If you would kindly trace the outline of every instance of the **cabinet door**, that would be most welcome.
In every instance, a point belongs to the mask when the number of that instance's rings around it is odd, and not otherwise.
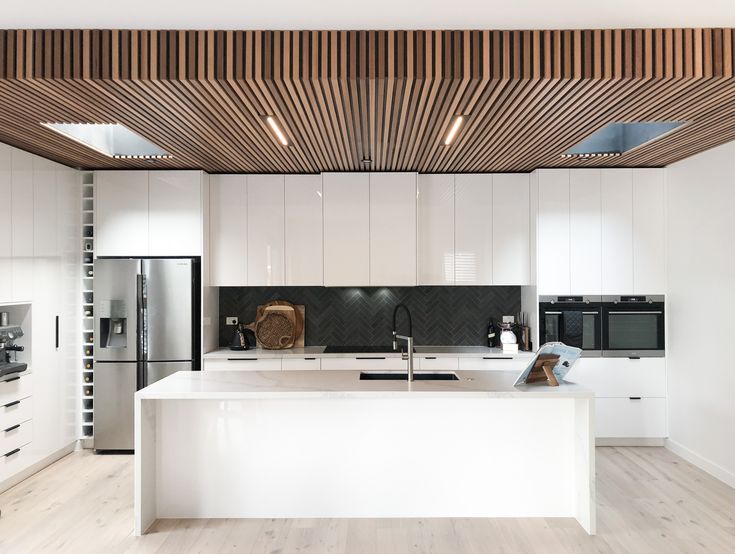
[[[664,169],[633,169],[633,293],[638,294],[665,294],[665,214]]]
[[[97,236],[96,256],[149,256],[149,216],[148,171],[100,171],[95,174],[96,204],[96,223],[95,232]]]
[[[324,210],[324,285],[329,286],[370,286],[370,254],[369,173],[324,173],[323,178]]]
[[[370,181],[370,286],[416,286],[416,173],[371,173]]]
[[[247,180],[247,222],[248,230],[247,269],[249,286],[276,286],[283,285],[285,281],[284,260],[284,212],[285,204],[283,175],[248,175]]]
[[[201,190],[201,171],[170,171],[149,171],[149,251],[151,256],[202,256],[202,213]]]
[[[33,260],[34,238],[34,199],[33,176],[33,155],[13,148],[11,152],[12,181],[11,188],[10,216],[12,221],[12,300],[17,301],[31,301],[33,294]]]
[[[454,239],[455,243],[454,268],[455,285],[489,285],[493,283],[493,176],[489,174],[459,174],[454,176]]]
[[[247,196],[245,175],[211,175],[210,180],[210,282],[212,286],[247,286]]]
[[[526,285],[531,283],[530,266],[530,180],[528,174],[494,174],[493,179],[493,213],[492,217],[493,271],[492,283],[496,285]]]
[[[538,240],[537,245],[538,255],[538,292],[543,295],[570,294],[570,271],[570,173],[567,169],[538,170]]]
[[[454,214],[454,175],[425,174],[418,177],[418,285],[453,285],[455,281],[455,259],[454,236],[455,227]]]
[[[12,296],[12,214],[9,217],[0,217],[0,302],[11,302]],[[12,194],[11,147],[0,143],[0,198],[6,199],[7,204],[12,205]]]
[[[53,162],[34,155],[33,160],[33,188],[34,200],[33,204],[34,216],[34,257],[53,257],[58,255],[57,200],[58,202],[56,176],[57,165]]]
[[[571,282],[570,292],[577,295],[592,294],[600,295],[602,286],[601,233],[601,203],[600,170],[596,169],[575,169],[570,172],[570,275]]]
[[[285,180],[285,261],[286,285],[319,286],[324,285],[323,274],[322,180],[321,175],[286,175]]]
[[[633,289],[633,196],[632,169],[602,169],[601,174],[601,203],[602,225],[601,229],[602,281],[602,294],[630,294]]]

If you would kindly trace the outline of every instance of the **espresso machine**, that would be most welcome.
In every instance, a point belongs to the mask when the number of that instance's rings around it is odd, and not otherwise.
[[[24,347],[20,345],[15,344],[15,340],[23,336],[23,332],[20,326],[14,325],[9,325],[5,326],[0,326],[0,378],[9,374],[22,372],[27,369],[27,364],[15,361],[11,361],[11,352],[20,352],[24,351]]]

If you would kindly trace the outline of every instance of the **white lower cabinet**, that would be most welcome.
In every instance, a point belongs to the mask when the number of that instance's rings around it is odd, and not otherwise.
[[[209,371],[228,371],[232,370],[239,371],[266,371],[281,370],[281,358],[238,357],[226,359],[218,358],[204,359],[204,370]]]
[[[415,369],[419,369],[423,371],[455,371],[459,369],[459,359],[455,357],[431,356],[425,356],[427,357],[415,358],[414,360]]]
[[[595,402],[596,412],[596,434],[598,438],[663,438],[667,436],[667,425],[666,398],[597,398]]]
[[[355,370],[378,371],[407,371],[407,361],[403,360],[399,357],[363,356],[354,356],[356,357],[321,358],[321,370]]]
[[[321,370],[321,362],[319,358],[315,357],[293,358],[290,357],[281,359],[282,370],[290,371],[297,370]]]
[[[476,358],[464,358],[459,358],[459,369],[465,371],[469,370],[492,371],[516,371],[520,372],[526,368],[530,362],[531,358],[494,357]]]

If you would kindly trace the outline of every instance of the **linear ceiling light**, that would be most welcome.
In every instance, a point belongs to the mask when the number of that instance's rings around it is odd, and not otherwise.
[[[288,142],[285,136],[277,124],[273,117],[269,116],[267,118],[267,122],[277,137],[280,143],[284,146],[288,146]]]
[[[117,123],[104,124],[92,123],[42,123],[42,125],[72,140],[111,158],[120,159],[168,159],[172,157],[169,153],[122,125]]]
[[[566,158],[589,158],[594,157],[617,156],[654,141],[674,131],[685,123],[681,121],[667,121],[653,122],[639,121],[637,122],[615,122],[607,124],[593,133],[561,155]]]
[[[457,133],[463,121],[463,116],[459,114],[455,119],[453,124],[444,142],[445,145],[450,145]]]

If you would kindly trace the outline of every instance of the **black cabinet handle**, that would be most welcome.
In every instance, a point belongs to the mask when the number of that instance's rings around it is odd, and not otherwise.
[[[228,361],[256,361],[259,359],[257,358],[227,358]]]
[[[641,400],[641,397],[639,396],[633,396],[628,398],[631,400]]]
[[[14,377],[6,380],[3,382],[8,383],[9,383],[20,379],[19,375],[18,377]]]
[[[20,452],[20,448],[17,448],[5,454],[4,457],[8,458],[9,457],[19,452]]]
[[[361,360],[384,360],[387,358],[383,357],[357,357],[354,359]]]
[[[59,315],[55,316],[55,348],[59,350],[60,344],[60,324]]]
[[[633,360],[639,360],[641,359],[640,356],[629,356],[628,359]]]
[[[514,358],[510,357],[487,357],[485,356],[481,359],[488,360],[511,360]]]
[[[21,424],[17,424],[15,425],[5,429],[4,432],[7,433],[19,428]]]
[[[19,400],[15,400],[17,401],[14,401],[4,405],[3,408],[9,408],[16,405],[20,404],[21,401]]]
[[[311,361],[318,359],[314,357],[307,357],[305,358],[304,359],[304,360]]]
[[[435,360],[438,358],[435,356],[426,356],[425,359],[430,360]]]

